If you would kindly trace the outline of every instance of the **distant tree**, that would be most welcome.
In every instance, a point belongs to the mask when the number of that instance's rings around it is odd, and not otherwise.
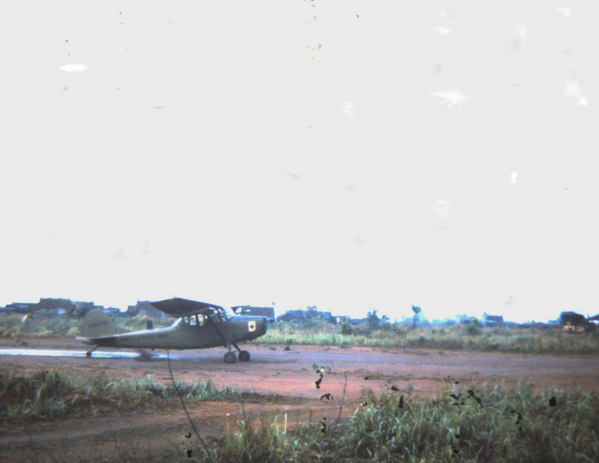
[[[348,320],[343,320],[341,324],[340,332],[344,335],[349,335],[353,334],[353,331],[351,326]]]
[[[412,307],[411,308],[414,313],[413,320],[413,326],[414,328],[419,318],[419,314],[421,313],[422,309],[418,306],[412,305]]]
[[[377,314],[377,310],[373,310],[367,313],[367,322],[368,326],[370,329],[374,329],[378,328],[380,321],[380,320]]]
[[[393,330],[393,326],[390,321],[389,317],[386,315],[382,315],[380,318],[379,329],[388,332]]]

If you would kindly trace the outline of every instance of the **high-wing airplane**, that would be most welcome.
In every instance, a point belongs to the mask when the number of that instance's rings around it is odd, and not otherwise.
[[[153,329],[150,321],[147,330],[130,331],[117,325],[100,309],[91,310],[82,321],[79,340],[95,347],[86,353],[89,358],[97,347],[115,347],[141,349],[145,348],[156,349],[199,349],[223,346],[229,351],[223,356],[226,363],[236,363],[237,356],[232,347],[239,351],[239,361],[250,361],[250,353],[240,349],[237,343],[255,339],[265,334],[267,330],[267,321],[265,317],[248,316],[229,314],[222,306],[179,298],[174,298],[151,303],[151,305],[165,313],[178,318],[172,326]]]

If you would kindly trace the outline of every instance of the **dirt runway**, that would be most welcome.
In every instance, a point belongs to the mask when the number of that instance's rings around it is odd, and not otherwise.
[[[562,356],[397,349],[348,348],[313,346],[292,346],[288,351],[282,346],[249,345],[244,346],[252,355],[251,362],[223,363],[224,349],[216,349],[170,352],[173,375],[179,381],[194,381],[211,378],[217,387],[230,386],[270,398],[268,402],[245,404],[245,411],[256,416],[265,412],[278,411],[287,413],[291,424],[327,417],[334,419],[339,411],[340,400],[345,392],[343,415],[352,413],[359,404],[361,387],[368,387],[377,392],[395,386],[405,394],[425,397],[442,396],[442,385],[458,381],[466,387],[472,382],[476,388],[484,383],[513,385],[520,381],[530,380],[536,388],[551,386],[566,388],[578,386],[584,389],[598,391],[599,355]],[[172,401],[172,406],[164,410],[120,416],[99,416],[62,419],[51,423],[37,423],[28,427],[27,431],[2,424],[0,428],[0,459],[7,461],[32,449],[31,441],[55,455],[66,452],[67,458],[81,458],[81,452],[90,452],[90,436],[95,444],[106,451],[107,445],[101,446],[99,442],[113,441],[116,436],[128,445],[139,444],[140,438],[147,446],[156,445],[157,439],[177,439],[190,428],[178,401]],[[145,379],[149,374],[154,381],[166,384],[170,381],[167,361],[163,358],[102,358],[0,355],[2,369],[14,368],[21,371],[57,368],[72,376],[93,377],[103,373],[111,378]],[[217,436],[232,423],[239,410],[239,403],[193,403],[187,405],[205,434]],[[46,338],[29,340],[26,349],[62,349],[73,352],[83,352],[83,346],[72,339]],[[14,340],[0,340],[0,348],[14,348]],[[317,389],[318,368],[323,368],[324,375]],[[330,393],[334,401],[320,400],[324,393]]]

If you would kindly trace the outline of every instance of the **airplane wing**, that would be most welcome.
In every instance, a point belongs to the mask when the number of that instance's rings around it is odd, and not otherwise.
[[[153,306],[165,313],[177,317],[181,317],[199,314],[209,315],[216,311],[221,310],[225,311],[223,307],[213,304],[196,301],[180,298],[173,298],[165,300],[149,303]]]

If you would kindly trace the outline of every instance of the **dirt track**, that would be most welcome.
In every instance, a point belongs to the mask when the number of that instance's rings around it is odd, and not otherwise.
[[[251,362],[238,362],[232,365],[223,363],[223,349],[171,352],[174,377],[185,382],[210,377],[219,388],[226,385],[270,397],[272,403],[245,405],[246,412],[255,415],[271,411],[287,412],[290,424],[311,420],[315,422],[325,416],[334,419],[339,411],[339,400],[342,396],[347,372],[346,404],[344,414],[353,412],[359,403],[360,390],[364,385],[378,392],[394,385],[406,393],[411,389],[414,395],[429,397],[441,395],[443,381],[458,381],[466,387],[472,378],[476,386],[484,383],[513,385],[520,380],[531,380],[535,387],[552,386],[564,388],[579,386],[586,390],[598,390],[599,356],[543,356],[445,351],[358,348],[342,349],[338,347],[292,346],[290,351],[283,350],[283,346],[264,346],[247,344],[252,356]],[[38,443],[38,457],[42,448],[56,457],[63,454],[69,462],[81,457],[98,458],[100,449],[105,456],[133,446],[148,448],[163,442],[186,441],[181,436],[189,431],[189,425],[178,401],[173,401],[172,406],[160,411],[62,420],[52,423],[40,423],[28,427],[31,439],[23,429],[10,428],[3,425],[0,429],[0,461],[13,461],[14,455],[24,449],[34,458],[31,441]],[[32,371],[42,368],[60,368],[72,375],[95,376],[104,371],[108,377],[145,379],[149,373],[154,381],[165,383],[170,380],[166,359],[88,358],[0,356],[3,369],[11,366],[21,370]],[[190,403],[190,412],[203,434],[218,436],[226,427],[234,424],[240,405],[232,403]],[[85,350],[75,340],[51,339],[30,340],[26,348],[55,348],[79,351]],[[320,378],[315,371],[315,364],[325,368],[325,374],[318,390],[314,382]],[[14,347],[13,340],[0,340],[0,348]],[[331,393],[335,401],[319,400],[324,393]]]

